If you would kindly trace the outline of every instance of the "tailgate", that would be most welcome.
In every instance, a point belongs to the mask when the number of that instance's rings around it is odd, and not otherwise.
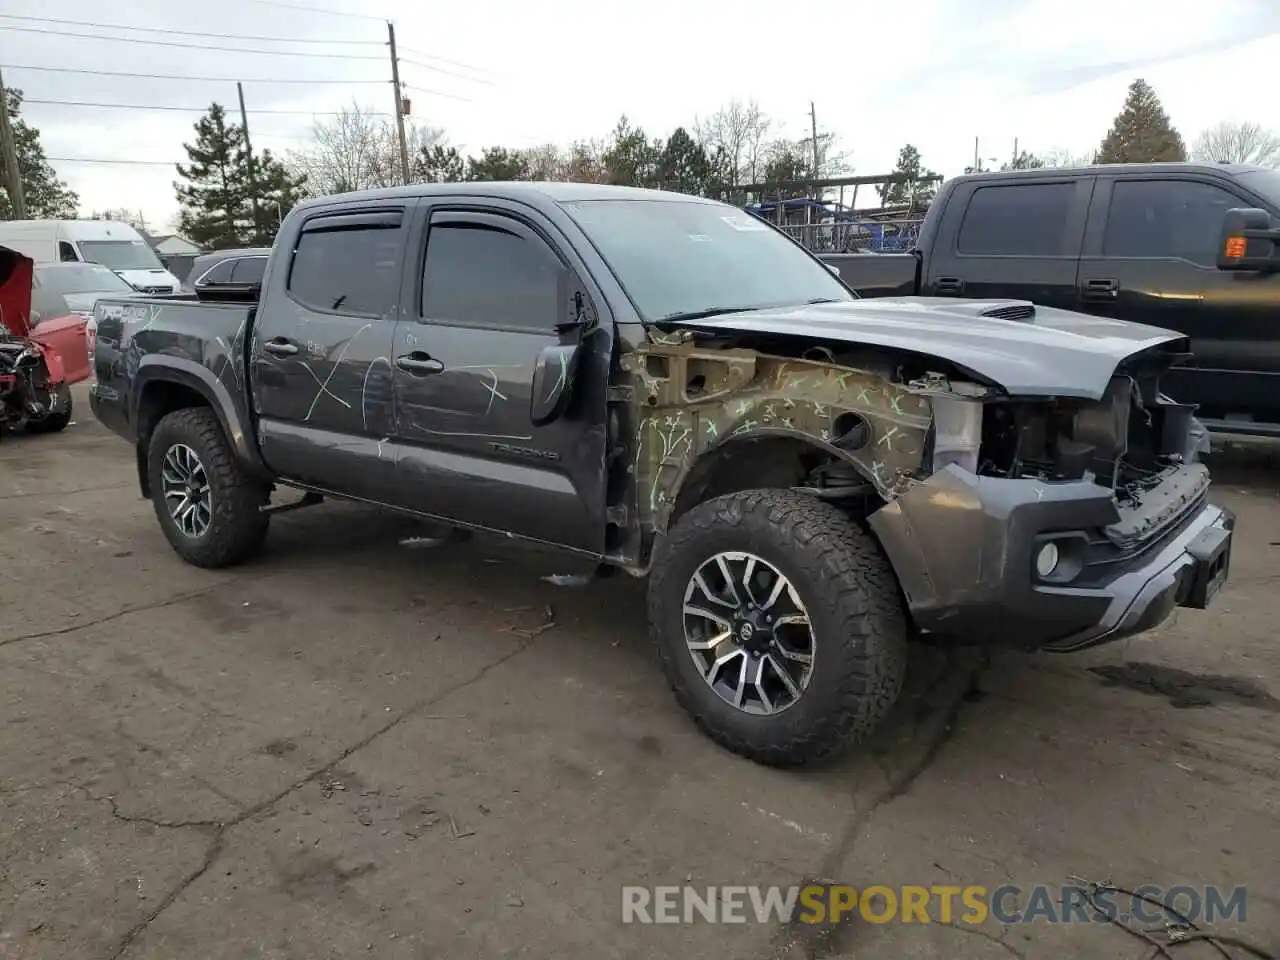
[[[44,320],[33,329],[30,336],[35,341],[57,353],[62,361],[67,383],[77,383],[89,378],[91,374],[86,327],[86,321],[76,316],[67,316]]]

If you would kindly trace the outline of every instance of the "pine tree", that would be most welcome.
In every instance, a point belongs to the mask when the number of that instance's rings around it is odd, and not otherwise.
[[[1187,153],[1183,139],[1173,126],[1153,89],[1143,79],[1137,79],[1130,86],[1125,103],[1100,146],[1098,163],[1132,163],[1187,160]]]
[[[271,245],[283,219],[305,194],[306,175],[291,173],[287,166],[266,149],[260,154],[255,153],[253,162],[254,178],[258,200],[258,218],[255,226],[247,240],[250,245],[267,246]],[[252,211],[252,195],[249,206]]]
[[[47,160],[40,139],[40,131],[19,118],[23,96],[19,89],[7,89],[6,105],[10,121],[22,184],[27,219],[72,218],[76,216],[79,198],[58,176]],[[12,219],[13,210],[7,190],[0,190],[0,219]]]
[[[182,234],[199,245],[211,249],[222,249],[247,245],[254,231],[247,173],[247,159],[242,128],[228,123],[224,108],[213,102],[207,114],[194,125],[197,136],[194,143],[184,145],[191,163],[177,166],[177,172],[186,182],[174,182],[180,208],[179,229]]]
[[[905,181],[884,184],[876,187],[883,206],[889,207],[910,205],[914,207],[926,208],[930,205],[936,194],[938,185],[936,181],[921,182],[922,178],[937,176],[932,171],[923,167],[919,150],[913,145],[907,144],[902,147],[893,174],[905,177]]]

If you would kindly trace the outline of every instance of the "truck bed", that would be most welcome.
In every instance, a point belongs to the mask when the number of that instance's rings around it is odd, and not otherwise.
[[[820,259],[838,270],[843,281],[864,298],[917,295],[917,280],[919,261],[915,253],[868,254],[832,253],[820,255]]]
[[[96,302],[97,346],[93,367],[99,384],[94,392],[94,410],[106,425],[123,436],[134,438],[139,399],[157,358],[162,358],[168,370],[180,368],[193,387],[200,383],[216,392],[220,401],[236,413],[241,424],[248,424],[244,339],[255,306],[246,304],[199,302],[192,296],[157,299],[103,299]]]

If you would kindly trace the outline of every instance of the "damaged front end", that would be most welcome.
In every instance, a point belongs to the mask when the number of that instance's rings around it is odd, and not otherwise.
[[[1099,400],[998,398],[975,402],[948,397],[935,398],[928,477],[868,518],[896,569],[909,607],[921,630],[958,639],[1067,651],[1151,629],[1179,605],[1203,609],[1227,577],[1233,515],[1208,503],[1209,473],[1197,457],[1207,449],[1207,436],[1190,408],[1159,393],[1159,375],[1178,356],[1153,349],[1122,363]]]
[[[1015,396],[993,379],[921,353],[736,333],[671,331],[623,357],[635,438],[630,476],[638,537],[659,535],[692,504],[737,488],[789,486],[841,504],[873,529],[897,574],[907,606],[921,631],[965,642],[995,642],[1027,648],[1073,649],[1149,629],[1179,606],[1204,607],[1227,577],[1233,516],[1207,502],[1208,470],[1197,460],[1208,441],[1191,408],[1160,394],[1159,375],[1182,356],[1177,338],[1126,357],[1088,396]]]

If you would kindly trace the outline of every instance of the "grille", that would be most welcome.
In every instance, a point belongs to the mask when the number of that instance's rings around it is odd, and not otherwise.
[[[993,308],[982,312],[981,316],[1024,322],[1034,319],[1035,313],[1034,305],[1028,304],[1015,304],[1007,306]]]
[[[145,286],[138,288],[140,292],[148,294],[166,294],[172,292],[172,288],[169,284],[162,286]]]

